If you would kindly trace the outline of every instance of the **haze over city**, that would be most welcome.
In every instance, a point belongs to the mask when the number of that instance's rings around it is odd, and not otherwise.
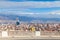
[[[0,0],[0,19],[9,19],[10,20],[10,19],[15,19],[16,17],[19,17],[21,20],[29,21],[27,19],[29,19],[31,22],[32,20],[54,20],[54,21],[60,21],[60,1],[57,1],[57,0],[50,0],[51,1],[47,0],[46,2],[45,0]],[[11,16],[11,15],[13,15]],[[13,17],[12,17],[13,16]]]
[[[60,0],[0,0],[0,39],[5,40],[21,40],[19,39],[24,40],[28,39],[26,40],[33,39],[45,39],[43,40],[47,39],[51,40],[49,39],[60,39]]]

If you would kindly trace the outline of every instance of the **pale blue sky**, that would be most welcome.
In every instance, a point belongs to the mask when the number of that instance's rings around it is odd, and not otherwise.
[[[1,13],[4,14],[12,14],[16,15],[25,16],[37,17],[50,18],[60,18],[60,1],[52,0],[48,1],[50,0],[44,1],[46,0],[39,0],[41,1],[37,0],[33,1],[35,0],[0,0],[0,15]]]

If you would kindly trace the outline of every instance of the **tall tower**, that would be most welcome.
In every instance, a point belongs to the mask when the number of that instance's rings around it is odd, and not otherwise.
[[[19,25],[20,23],[19,19],[17,17],[16,19],[16,25]]]

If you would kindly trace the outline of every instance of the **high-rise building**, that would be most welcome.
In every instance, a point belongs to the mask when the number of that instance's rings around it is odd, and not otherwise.
[[[17,17],[16,19],[16,25],[19,25],[20,23],[19,19]]]

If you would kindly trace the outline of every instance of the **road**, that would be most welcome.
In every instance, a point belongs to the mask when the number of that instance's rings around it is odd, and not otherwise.
[[[27,37],[11,37],[7,38],[0,38],[0,40],[60,40],[60,37],[29,37],[31,38]]]

